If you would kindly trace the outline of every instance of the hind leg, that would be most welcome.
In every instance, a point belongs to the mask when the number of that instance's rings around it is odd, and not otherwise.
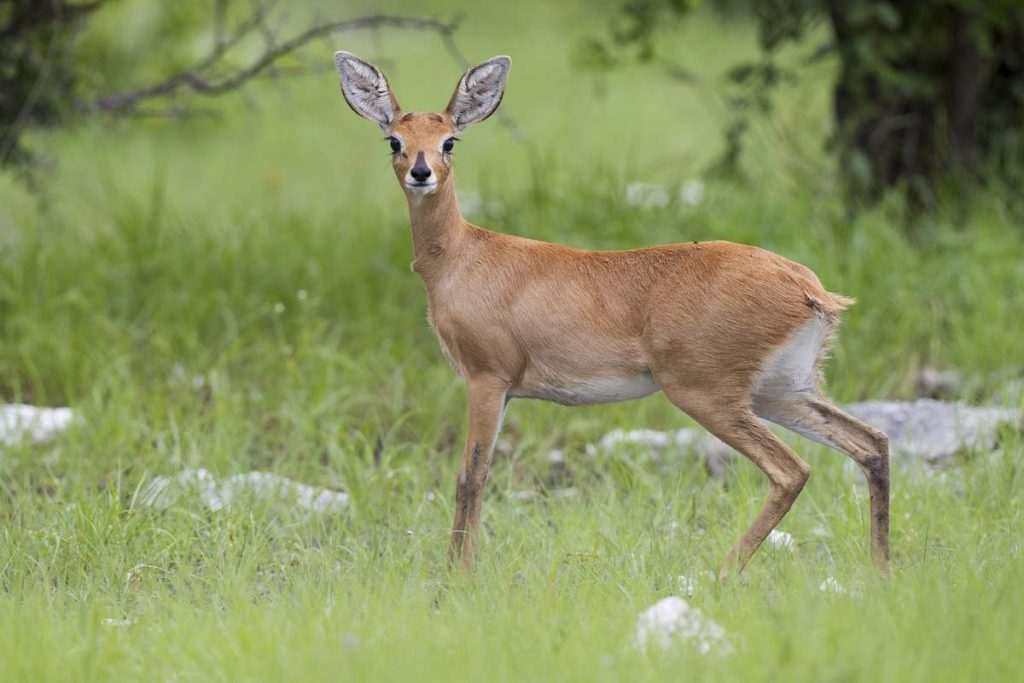
[[[754,400],[754,410],[760,416],[804,436],[847,454],[861,467],[870,486],[872,558],[881,571],[888,572],[889,552],[889,448],[886,435],[836,407],[819,394],[810,392],[799,392],[777,397],[761,397]]]
[[[768,498],[749,528],[730,551],[723,564],[719,579],[724,581],[734,563],[741,570],[749,559],[789,510],[810,476],[810,467],[760,422],[749,407],[749,398],[725,395],[709,395],[707,391],[693,392],[667,382],[662,382],[662,390],[672,402],[720,439],[747,457],[765,473],[771,486]]]

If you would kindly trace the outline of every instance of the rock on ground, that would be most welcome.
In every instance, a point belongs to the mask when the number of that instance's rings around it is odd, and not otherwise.
[[[348,507],[349,497],[343,492],[309,486],[272,473],[256,471],[234,475],[220,482],[204,468],[185,470],[174,477],[158,477],[152,480],[137,497],[136,502],[139,507],[167,509],[185,494],[195,494],[208,509],[216,511],[228,507],[233,501],[246,497],[283,503],[314,512],[333,513]]]
[[[794,539],[792,535],[784,531],[773,529],[765,540],[765,544],[775,549],[781,549],[793,551],[795,547]]]
[[[728,463],[736,454],[728,445],[701,429],[685,428],[672,431],[661,431],[645,429],[631,430],[616,429],[606,434],[598,444],[592,444],[587,447],[587,452],[608,451],[630,446],[644,448],[658,455],[670,450],[694,452],[699,456],[711,475],[715,477],[724,476]]]
[[[942,370],[931,367],[925,367],[919,372],[916,381],[918,396],[922,398],[953,398],[961,395],[963,388],[963,379],[959,372],[950,369]]]
[[[15,445],[27,440],[37,443],[48,441],[58,433],[68,428],[76,420],[72,409],[65,407],[51,408],[34,406],[23,404],[0,405],[0,444]]]
[[[671,596],[661,600],[640,614],[637,621],[635,636],[635,643],[638,648],[656,647],[662,649],[668,649],[680,644],[691,644],[703,655],[715,651],[726,654],[733,649],[727,639],[725,629],[715,621],[707,617],[698,609],[691,606],[680,597]]]
[[[703,201],[705,192],[705,184],[698,180],[689,180],[680,185],[676,191],[663,184],[635,181],[628,184],[626,188],[626,201],[628,205],[647,209],[667,207],[672,201],[674,196],[680,203],[692,206],[697,206]]]
[[[891,449],[895,455],[935,465],[952,464],[955,454],[967,450],[992,450],[996,447],[999,428],[1004,424],[1021,425],[1022,416],[1019,410],[996,407],[972,407],[959,402],[951,403],[928,399],[921,399],[913,402],[876,401],[853,404],[847,407],[848,412],[887,434],[889,438]]]
[[[908,461],[921,461],[931,465],[949,465],[957,453],[969,450],[993,451],[996,447],[999,428],[1006,424],[1022,426],[1024,417],[1019,409],[1000,407],[973,407],[960,402],[946,402],[930,399],[921,399],[912,402],[894,401],[873,401],[853,404],[846,407],[848,412],[888,434],[894,455]],[[617,429],[608,433],[597,443],[586,447],[589,453],[632,447],[644,449],[658,457],[672,450],[693,452],[701,457],[712,476],[723,476],[729,463],[737,454],[728,445],[701,429],[685,428],[672,431],[660,431],[644,429],[630,430]]]
[[[692,597],[699,590],[703,590],[706,586],[715,585],[718,581],[717,577],[712,571],[704,570],[695,574],[679,575],[675,577],[675,587],[688,598]]]
[[[844,594],[848,591],[841,585],[839,581],[832,576],[828,576],[823,580],[819,586],[819,591],[824,593],[839,594]]]

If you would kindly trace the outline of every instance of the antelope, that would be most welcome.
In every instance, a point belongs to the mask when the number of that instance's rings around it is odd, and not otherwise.
[[[338,51],[334,60],[345,100],[356,113],[380,125],[392,152],[391,163],[408,205],[414,253],[412,268],[424,282],[428,301],[428,319],[446,359],[464,380],[468,399],[468,432],[456,482],[454,522],[449,545],[449,563],[471,567],[476,559],[483,496],[496,438],[508,403],[514,398],[541,399],[571,406],[632,400],[660,391],[682,411],[755,464],[767,476],[771,492],[750,526],[726,556],[719,576],[724,582],[732,568],[741,569],[791,507],[810,476],[810,466],[761,422],[769,421],[848,455],[864,470],[870,493],[872,559],[884,573],[888,569],[889,457],[887,436],[831,404],[822,392],[821,366],[843,310],[854,300],[826,291],[812,270],[763,249],[723,241],[691,242],[620,251],[591,251],[490,231],[465,221],[456,198],[452,149],[467,126],[486,120],[501,103],[512,61],[499,55],[465,71],[442,113],[404,112],[381,69],[349,52]]]

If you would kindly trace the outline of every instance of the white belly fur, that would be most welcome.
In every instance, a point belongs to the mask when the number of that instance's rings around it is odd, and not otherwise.
[[[660,390],[648,371],[636,375],[624,377],[600,377],[576,380],[560,385],[539,382],[532,385],[515,387],[510,392],[511,397],[544,399],[565,405],[582,405],[612,403],[640,398]]]

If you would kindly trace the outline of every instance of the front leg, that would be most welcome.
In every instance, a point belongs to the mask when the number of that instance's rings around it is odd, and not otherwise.
[[[483,492],[487,481],[490,461],[497,435],[501,426],[509,383],[492,375],[483,375],[467,379],[468,411],[468,436],[456,484],[456,507],[449,552],[449,563],[453,564],[460,559],[464,567],[471,567],[475,560],[480,522]]]

